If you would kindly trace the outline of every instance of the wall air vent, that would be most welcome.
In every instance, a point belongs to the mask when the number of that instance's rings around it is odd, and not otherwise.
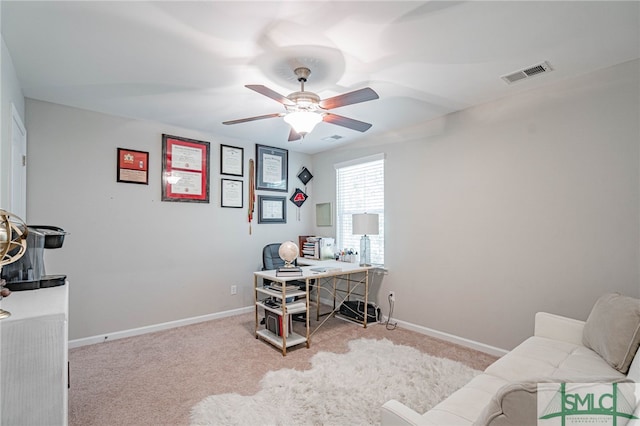
[[[545,61],[539,64],[533,65],[522,70],[517,71],[500,77],[508,84],[509,84],[525,79],[541,74],[549,72],[553,70],[549,63]]]

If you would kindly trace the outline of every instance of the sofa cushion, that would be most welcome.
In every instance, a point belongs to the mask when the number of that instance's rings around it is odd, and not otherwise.
[[[583,333],[583,344],[596,352],[611,366],[622,373],[626,374],[640,343],[640,300],[615,293],[604,295],[596,302],[586,322]]]
[[[467,385],[452,394],[423,415],[420,424],[446,426],[458,426],[471,425],[498,390],[508,383],[504,380],[487,374],[481,374],[473,378]]]
[[[608,364],[595,352],[583,346],[536,336],[532,336],[516,347],[511,352],[488,367],[485,373],[499,377],[507,381],[513,382],[542,377],[562,377],[566,376],[578,378],[596,375],[604,377],[617,378],[624,375]]]

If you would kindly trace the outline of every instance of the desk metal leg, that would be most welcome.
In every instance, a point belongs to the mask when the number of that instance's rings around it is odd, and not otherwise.
[[[316,296],[316,321],[320,321],[320,291],[321,281],[322,280],[318,279],[315,284]]]
[[[254,329],[255,338],[258,339],[258,328],[259,324],[258,319],[258,309],[257,305],[258,299],[258,293],[257,288],[258,280],[257,276],[254,275],[254,300],[255,322],[255,331]]]
[[[310,346],[310,318],[309,320],[310,314],[310,285],[309,278],[305,279],[306,285],[306,290],[305,294],[306,302],[306,313],[305,317],[306,325],[306,347],[309,348]]]
[[[369,290],[368,281],[369,272],[367,269],[365,272],[365,293],[364,297],[365,301],[364,316],[363,327],[365,328],[367,327],[368,313],[368,306],[369,308],[368,301],[368,288]]]
[[[332,280],[333,281],[332,286],[333,284],[333,306],[332,315],[335,314],[336,308],[336,304],[337,286],[337,277],[334,276]]]

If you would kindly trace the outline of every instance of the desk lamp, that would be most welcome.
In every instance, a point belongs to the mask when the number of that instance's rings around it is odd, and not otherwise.
[[[368,235],[379,235],[379,214],[369,214],[365,213],[363,214],[352,214],[352,230],[353,235],[362,235],[360,242],[360,266],[371,266],[370,241]]]

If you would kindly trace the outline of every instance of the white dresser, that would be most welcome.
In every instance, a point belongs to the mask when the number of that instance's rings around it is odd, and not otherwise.
[[[61,425],[66,426],[68,421],[68,293],[69,283],[64,285],[50,288],[13,292],[9,297],[2,299],[2,309],[12,312],[10,317],[0,321],[0,400],[0,425],[5,426],[19,425],[24,426],[39,425],[54,426]]]

